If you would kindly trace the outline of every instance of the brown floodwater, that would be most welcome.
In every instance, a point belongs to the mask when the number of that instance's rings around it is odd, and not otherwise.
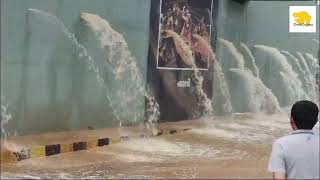
[[[87,179],[106,178],[114,179],[115,178],[144,179],[158,178],[162,179],[193,178],[271,178],[271,174],[266,170],[272,143],[275,139],[289,133],[290,129],[288,116],[284,113],[275,115],[238,115],[232,118],[215,117],[198,120],[186,121],[174,123],[166,123],[160,124],[161,128],[193,128],[190,130],[182,133],[171,135],[165,135],[154,138],[132,138],[128,141],[103,147],[81,151],[68,153],[36,159],[21,161],[17,163],[1,165],[1,178],[51,178],[76,179],[83,178]],[[116,132],[127,135],[135,134],[138,130],[122,129],[117,129]],[[114,133],[110,128],[110,132]]]

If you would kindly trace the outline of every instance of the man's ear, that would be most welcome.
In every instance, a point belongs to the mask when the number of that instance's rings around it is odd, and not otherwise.
[[[295,125],[295,121],[291,115],[290,120],[290,124],[293,130],[296,130],[297,128],[296,123]]]

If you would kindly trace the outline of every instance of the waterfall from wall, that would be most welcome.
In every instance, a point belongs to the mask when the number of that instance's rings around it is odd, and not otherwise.
[[[3,133],[3,136],[5,142],[6,142],[8,134],[9,133],[6,127],[11,119],[12,119],[12,116],[8,109],[8,105],[4,103],[4,97],[1,97],[1,137]]]
[[[255,76],[259,78],[259,70],[255,62],[255,59],[250,50],[244,43],[241,43],[239,49],[239,51],[243,54],[244,62],[245,60],[245,65],[253,74]]]
[[[111,28],[107,22],[103,24],[102,23],[102,31],[107,31],[102,38],[108,38],[108,41],[101,39],[101,46],[105,47],[106,53],[110,54],[107,60],[106,66],[107,70],[112,70],[114,76],[108,77],[107,81],[100,69],[106,67],[99,67],[83,44],[79,43],[74,34],[69,31],[62,22],[55,16],[46,12],[36,9],[29,9],[28,12],[35,17],[40,18],[55,25],[59,30],[63,32],[66,37],[71,43],[77,55],[79,60],[83,60],[87,64],[89,69],[94,72],[98,83],[105,91],[105,95],[111,108],[113,114],[119,122],[119,126],[121,127],[124,118],[130,113],[130,119],[134,121],[138,121],[137,117],[144,117],[144,114],[135,114],[134,110],[132,111],[129,110],[129,105],[135,102],[135,98],[137,98],[137,94],[131,94],[137,91],[146,97],[149,103],[153,102],[152,110],[153,116],[149,116],[153,120],[149,120],[151,124],[150,128],[155,132],[156,126],[156,116],[158,109],[154,102],[152,97],[144,90],[144,85],[139,75],[135,60],[131,56],[126,43],[122,36]],[[110,81],[119,81],[119,84],[136,84],[136,87],[125,87],[126,92],[122,89],[118,90],[113,90],[114,87],[107,84]],[[121,98],[121,101],[116,101],[114,97],[125,97],[127,98]],[[126,79],[122,76],[131,77]],[[97,31],[101,29],[93,29]],[[97,26],[95,27],[101,28],[101,27]],[[134,81],[137,83],[132,83]],[[114,94],[115,91],[116,96]]]
[[[221,64],[223,71],[223,76],[227,77],[225,80],[229,89],[232,108],[234,112],[257,112],[274,113],[278,112],[283,108],[291,106],[296,101],[304,99],[313,100],[318,97],[318,90],[315,77],[319,70],[318,60],[312,54],[296,52],[295,55],[287,51],[281,51],[272,47],[261,45],[254,45],[251,49],[242,42],[238,49],[233,43],[223,39],[218,39],[218,46],[219,58],[217,64]],[[215,65],[217,69],[219,69],[219,65]]]
[[[292,70],[292,66],[288,62],[285,56],[281,54],[279,50],[275,48],[261,45],[255,45],[253,48],[253,53],[256,58],[256,62],[259,68],[260,77],[264,84],[271,89],[273,93],[277,98],[281,106],[289,106],[297,99],[305,99],[306,95],[302,87],[302,84],[298,77],[297,73]]]
[[[231,95],[232,104],[234,109],[238,112],[254,112],[256,113],[261,112],[270,113],[268,114],[279,112],[280,108],[277,98],[272,94],[271,90],[266,87],[260,79],[252,75],[250,72],[238,69],[231,68],[230,72],[232,83],[230,83]]]
[[[115,91],[119,92],[114,96],[110,98],[115,102],[114,104],[123,114],[127,114],[126,116],[131,118],[135,120],[139,117],[143,117],[143,115],[138,115],[133,112],[129,111],[130,107],[134,107],[137,103],[142,98],[146,97],[147,101],[147,108],[146,112],[152,114],[146,114],[148,119],[144,120],[147,122],[147,127],[151,130],[153,135],[157,134],[156,124],[158,119],[159,113],[159,107],[153,96],[145,88],[146,86],[137,65],[137,61],[131,54],[128,47],[127,43],[122,35],[113,29],[108,21],[95,14],[81,13],[81,18],[86,24],[93,32],[97,39],[101,49],[104,53],[104,57],[105,65],[108,66],[112,73],[113,80],[118,82],[118,85],[112,87]]]

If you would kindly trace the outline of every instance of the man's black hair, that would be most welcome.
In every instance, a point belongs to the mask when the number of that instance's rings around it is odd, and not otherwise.
[[[293,119],[298,129],[306,129],[311,130],[317,122],[318,120],[318,116],[319,110],[316,104],[310,101],[303,100],[305,101],[299,101],[295,103],[292,107],[291,112],[291,116]]]

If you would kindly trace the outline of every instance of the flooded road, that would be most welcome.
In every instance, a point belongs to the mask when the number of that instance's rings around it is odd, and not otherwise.
[[[231,119],[217,117],[199,120],[187,121],[161,124],[162,128],[179,126],[180,127],[193,127],[188,131],[172,135],[165,135],[155,138],[132,138],[127,141],[116,144],[84,151],[80,151],[36,159],[22,161],[17,163],[2,165],[2,169],[1,178],[7,179],[14,178],[82,178],[86,179],[93,178],[111,178],[149,179],[158,178],[162,179],[173,178],[271,178],[271,174],[266,169],[271,148],[272,142],[277,138],[290,133],[289,119],[286,114],[279,114],[270,116],[260,115],[237,115]]]

